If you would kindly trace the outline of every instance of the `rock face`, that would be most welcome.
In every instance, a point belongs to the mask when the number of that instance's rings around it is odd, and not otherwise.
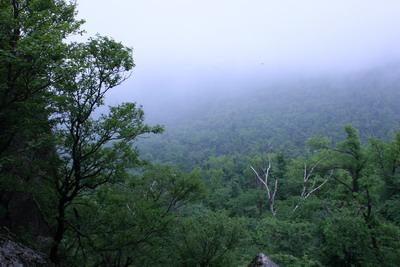
[[[270,260],[267,256],[261,253],[257,255],[258,256],[254,258],[252,262],[247,266],[250,267],[278,267],[280,266]]]
[[[6,227],[12,232],[16,234],[27,233],[32,237],[40,242],[50,238],[51,234],[50,228],[38,204],[33,196],[26,192],[15,191],[13,192],[0,192],[0,202],[2,210],[0,214],[0,226]]]
[[[13,240],[13,239],[6,235],[0,234],[0,267],[7,266],[14,266],[18,267],[30,266],[34,266],[45,267],[52,265],[47,261],[38,253],[30,248],[23,245]]]

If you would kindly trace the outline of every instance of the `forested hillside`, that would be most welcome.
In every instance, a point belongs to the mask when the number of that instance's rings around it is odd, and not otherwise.
[[[394,137],[395,132],[400,126],[400,106],[397,102],[400,98],[400,67],[397,63],[382,67],[336,75],[320,75],[323,77],[293,78],[281,79],[269,85],[253,87],[235,88],[218,93],[218,88],[209,96],[197,97],[193,99],[187,99],[181,110],[174,117],[164,118],[160,112],[159,122],[165,121],[166,133],[143,141],[141,145],[142,153],[148,157],[166,162],[181,163],[193,168],[211,155],[216,156],[238,154],[255,156],[260,153],[280,151],[298,156],[304,152],[306,140],[316,135],[324,135],[336,142],[345,137],[342,130],[344,125],[351,124],[360,130],[361,139],[365,142],[372,137],[377,137],[387,141]],[[171,109],[175,106],[172,99]],[[169,107],[163,107],[163,112]]]
[[[208,190],[200,208],[221,212],[228,212],[229,216],[240,217],[245,220],[248,232],[246,247],[241,253],[256,253],[261,250],[282,266],[375,266],[379,265],[396,266],[395,254],[400,253],[398,213],[395,208],[398,204],[400,155],[400,135],[399,130],[400,114],[399,65],[395,64],[360,72],[331,77],[298,79],[294,82],[282,81],[270,87],[244,90],[242,94],[231,96],[227,94],[196,107],[196,112],[183,112],[176,120],[170,118],[165,134],[141,140],[141,148],[144,156],[156,162],[173,164],[185,169],[198,171]]]
[[[1,256],[13,262],[29,264],[38,258],[42,266],[247,266],[257,254],[263,253],[281,266],[397,266],[400,249],[400,70],[400,64],[390,64],[363,71],[308,77],[287,78],[266,83],[249,81],[249,87],[219,90],[217,86],[206,91],[216,93],[205,96],[199,94],[179,105],[179,114],[171,115],[178,104],[170,101],[171,106],[160,107],[159,116],[153,111],[155,123],[146,121],[145,111],[139,104],[130,102],[104,108],[107,96],[130,77],[134,67],[133,50],[109,37],[97,35],[82,42],[72,41],[67,37],[82,34],[83,21],[76,18],[76,3],[59,0],[13,0],[0,2],[0,194]],[[31,260],[18,251],[29,252]],[[10,244],[22,249],[13,251]]]

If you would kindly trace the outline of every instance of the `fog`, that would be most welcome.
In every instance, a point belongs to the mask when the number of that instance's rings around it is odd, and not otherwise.
[[[108,104],[114,105],[124,101],[136,101],[143,104],[149,116],[154,116],[158,113],[166,113],[170,106],[174,106],[173,112],[183,112],[183,103],[194,103],[221,94],[230,94],[245,93],[253,88],[259,88],[279,79],[293,79],[297,77],[327,75],[353,72],[395,62],[400,59],[400,1],[396,0],[371,1],[365,0],[342,1],[304,0],[281,1],[265,0],[123,0],[116,2],[105,0],[92,1],[85,0],[78,0],[78,17],[83,18],[87,21],[83,27],[87,32],[83,39],[98,33],[109,36],[134,49],[134,58],[136,66],[130,79],[110,93],[107,100]]]

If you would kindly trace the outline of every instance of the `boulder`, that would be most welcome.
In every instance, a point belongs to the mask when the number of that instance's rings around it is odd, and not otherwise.
[[[252,260],[252,262],[247,266],[250,267],[278,267],[280,266],[270,260],[267,256],[261,253],[256,257]]]
[[[32,266],[43,267],[52,266],[52,264],[47,261],[41,254],[26,246],[16,241],[11,237],[7,235],[0,234],[0,266],[13,266],[17,267]]]

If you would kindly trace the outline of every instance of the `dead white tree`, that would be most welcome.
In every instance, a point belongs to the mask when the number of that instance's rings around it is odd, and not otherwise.
[[[312,194],[318,190],[325,184],[327,183],[331,176],[332,176],[333,172],[332,172],[327,176],[325,175],[326,179],[317,186],[316,187],[317,180],[317,176],[315,175],[312,183],[310,187],[310,179],[314,173],[315,168],[320,164],[320,162],[324,160],[324,158],[322,158],[316,162],[312,167],[308,173],[307,170],[307,165],[305,162],[304,165],[303,188],[302,192],[300,196],[301,200],[300,201],[294,208],[292,211],[292,214],[296,211],[303,201],[307,198]]]
[[[256,176],[261,182],[264,186],[267,192],[268,201],[271,214],[275,217],[276,211],[276,210],[274,206],[275,198],[278,186],[278,178],[276,177],[273,190],[270,188],[269,181],[269,174],[271,167],[271,163],[269,159],[268,163],[268,167],[263,169],[262,170],[262,175],[258,175],[260,174],[250,165],[251,168],[256,175]]]

